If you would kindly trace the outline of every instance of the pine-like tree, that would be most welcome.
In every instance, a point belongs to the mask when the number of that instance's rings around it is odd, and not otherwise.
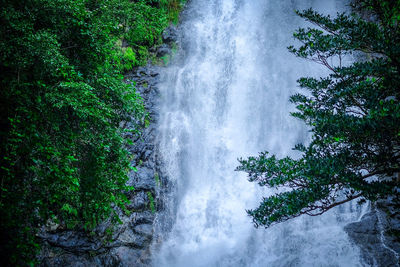
[[[248,172],[250,181],[258,182],[260,186],[276,187],[289,189],[277,194],[264,198],[259,207],[248,211],[256,226],[262,225],[266,227],[304,214],[319,215],[334,207],[354,199],[372,200],[391,195],[399,195],[397,180],[400,169],[400,32],[400,1],[360,0],[354,6],[359,9],[358,15],[339,14],[334,18],[322,15],[311,9],[296,13],[313,24],[318,28],[299,28],[293,36],[302,43],[299,48],[289,47],[290,51],[299,57],[311,60],[323,65],[331,71],[330,76],[323,78],[299,78],[299,86],[310,91],[307,95],[299,94],[293,95],[290,100],[297,106],[297,111],[291,114],[304,121],[310,128],[312,139],[309,145],[298,145],[294,148],[302,153],[300,159],[285,158],[279,159],[267,152],[260,153],[258,157],[239,159],[240,165],[236,170]],[[342,60],[350,55],[357,59],[355,63],[343,65]]]

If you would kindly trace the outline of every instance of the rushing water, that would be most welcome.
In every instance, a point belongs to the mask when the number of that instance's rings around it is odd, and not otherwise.
[[[296,156],[291,149],[296,143],[307,142],[309,136],[303,124],[288,115],[294,108],[288,101],[290,95],[298,91],[296,80],[302,76],[323,76],[327,73],[322,66],[296,58],[287,51],[286,47],[295,42],[291,33],[300,26],[308,25],[294,14],[294,10],[312,7],[322,12],[334,14],[345,9],[344,1],[322,0],[191,0],[187,5],[180,31],[182,42],[181,58],[165,70],[160,87],[162,98],[160,125],[160,148],[173,189],[166,200],[166,210],[158,219],[158,237],[153,247],[153,266],[359,266],[359,251],[352,246],[342,226],[358,218],[360,211],[351,205],[333,210],[319,217],[303,217],[265,229],[255,229],[245,210],[257,206],[263,196],[273,192],[247,181],[245,174],[233,171],[238,164],[237,158],[256,154],[260,151],[268,150],[280,156],[289,155]]]

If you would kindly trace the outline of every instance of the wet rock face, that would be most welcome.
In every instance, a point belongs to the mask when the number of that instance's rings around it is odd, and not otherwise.
[[[164,44],[160,45],[157,49],[157,55],[158,57],[162,57],[168,54],[171,54],[171,47],[167,44]]]
[[[352,223],[345,226],[345,230],[356,245],[360,248],[362,260],[364,261],[367,266],[377,266],[381,267],[392,266],[400,266],[400,211],[398,210],[399,202],[393,199],[384,199],[376,202],[371,211],[363,216],[359,222]]]
[[[133,83],[143,98],[147,110],[151,118],[150,125],[145,129],[140,137],[135,136],[128,132],[126,137],[131,138],[135,143],[127,148],[134,156],[132,163],[138,170],[130,172],[128,184],[134,186],[135,190],[127,193],[129,201],[127,207],[130,212],[130,216],[118,210],[122,225],[109,220],[99,225],[95,230],[95,235],[89,235],[83,231],[74,231],[62,229],[59,225],[48,225],[38,236],[43,240],[42,251],[38,258],[41,266],[148,266],[150,262],[150,254],[149,250],[153,237],[153,224],[156,212],[162,205],[162,199],[158,198],[161,184],[168,183],[162,174],[161,165],[156,147],[156,124],[158,116],[157,105],[159,92],[157,87],[159,72],[158,67],[148,66],[139,68],[126,75],[126,82]],[[120,127],[133,128],[130,123],[122,122]]]
[[[172,25],[166,29],[164,31],[162,35],[163,42],[169,44],[177,41],[178,37],[178,32],[176,27]]]

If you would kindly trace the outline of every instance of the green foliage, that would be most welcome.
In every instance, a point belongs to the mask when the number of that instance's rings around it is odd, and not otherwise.
[[[175,23],[178,21],[178,16],[183,6],[184,1],[178,0],[139,0],[131,3],[129,7],[128,15],[126,18],[126,31],[124,36],[130,45],[132,45],[136,53],[137,53],[138,65],[146,65],[149,58],[149,48],[161,43],[161,34],[171,21]]]
[[[153,65],[164,66],[168,66],[171,62],[175,56],[177,52],[177,48],[176,44],[172,44],[171,47],[171,53],[160,57],[158,57],[155,55],[151,58],[151,62]]]
[[[142,46],[138,46],[136,52],[137,50],[138,59],[137,64],[138,66],[142,66],[146,65],[150,55],[148,49],[146,47]]]
[[[160,178],[158,172],[155,172],[154,174],[154,178],[157,186],[160,186],[161,184]]]
[[[2,25],[0,32],[1,117],[0,122],[1,153],[0,164],[1,177],[0,204],[1,266],[33,264],[38,245],[35,236],[39,228],[50,219],[68,228],[93,229],[100,221],[111,216],[119,220],[114,210],[115,205],[125,210],[126,197],[123,192],[133,189],[125,185],[130,167],[130,157],[125,147],[130,142],[122,137],[124,130],[119,127],[120,121],[130,121],[135,128],[134,133],[138,134],[142,126],[149,123],[142,100],[133,87],[123,82],[122,72],[146,63],[149,56],[148,49],[157,42],[162,31],[168,24],[170,11],[163,6],[176,1],[159,1],[99,0],[44,0],[12,1],[2,0],[0,14]],[[125,36],[132,46],[122,50],[119,44]]]
[[[373,200],[390,195],[398,195],[398,185],[394,178],[400,171],[400,78],[400,46],[399,15],[400,5],[398,1],[367,1],[359,1],[357,7],[374,17],[376,22],[367,21],[355,15],[338,14],[336,18],[321,15],[311,9],[296,13],[319,28],[298,29],[293,35],[303,44],[297,48],[292,46],[288,49],[298,57],[314,61],[327,67],[332,73],[326,78],[302,78],[298,80],[299,86],[309,91],[307,95],[298,94],[291,96],[291,101],[297,105],[297,111],[291,114],[304,121],[310,128],[313,135],[309,146],[298,145],[294,148],[302,153],[300,159],[285,158],[279,159],[265,151],[258,156],[239,160],[241,165],[236,169],[248,173],[250,181],[258,182],[260,186],[286,189],[279,193],[263,199],[259,207],[248,211],[256,226],[262,225],[266,227],[304,214],[319,215],[336,206],[357,198]],[[354,53],[360,60],[352,64],[342,65],[343,57]]]
[[[145,3],[150,6],[153,7],[161,9],[166,15],[168,21],[172,21],[173,23],[177,23],[179,18],[179,14],[181,10],[183,5],[185,4],[186,0],[140,0],[136,2],[141,2]]]
[[[147,195],[149,200],[150,210],[153,212],[151,213],[155,213],[156,209],[155,211],[155,206],[153,194],[149,191],[148,190]]]
[[[137,61],[135,52],[133,51],[131,47],[127,47],[123,52],[122,60],[123,62],[123,71],[125,71],[132,70],[134,66],[136,66],[138,65],[138,61]]]
[[[163,29],[168,25],[168,21],[167,16],[163,10],[147,5],[144,1],[138,1],[136,5],[132,5],[131,14],[128,24],[130,25],[128,31],[125,36],[129,43],[132,44],[150,47],[157,43]]]

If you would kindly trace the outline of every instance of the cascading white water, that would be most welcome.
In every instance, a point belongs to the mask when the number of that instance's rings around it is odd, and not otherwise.
[[[256,154],[261,151],[267,150],[280,156],[290,155],[296,156],[291,149],[296,143],[306,142],[309,137],[303,124],[288,115],[295,108],[288,103],[289,96],[298,90],[296,80],[303,76],[322,76],[327,74],[322,66],[296,58],[287,51],[286,47],[294,43],[292,31],[307,24],[294,14],[294,10],[312,7],[322,12],[334,14],[346,7],[341,0],[293,0],[289,1],[255,0],[191,0],[187,5],[181,28],[184,55],[182,60],[173,64],[165,70],[159,87],[162,97],[160,124],[160,147],[168,174],[175,187],[170,215],[158,219],[159,224],[172,224],[169,233],[156,233],[161,237],[153,247],[153,266],[360,266],[358,249],[352,246],[342,227],[359,215],[351,205],[333,210],[320,217],[308,217],[300,218],[265,229],[255,229],[245,210],[256,207],[263,196],[272,192],[247,181],[245,174],[233,171],[238,164],[237,158]]]

